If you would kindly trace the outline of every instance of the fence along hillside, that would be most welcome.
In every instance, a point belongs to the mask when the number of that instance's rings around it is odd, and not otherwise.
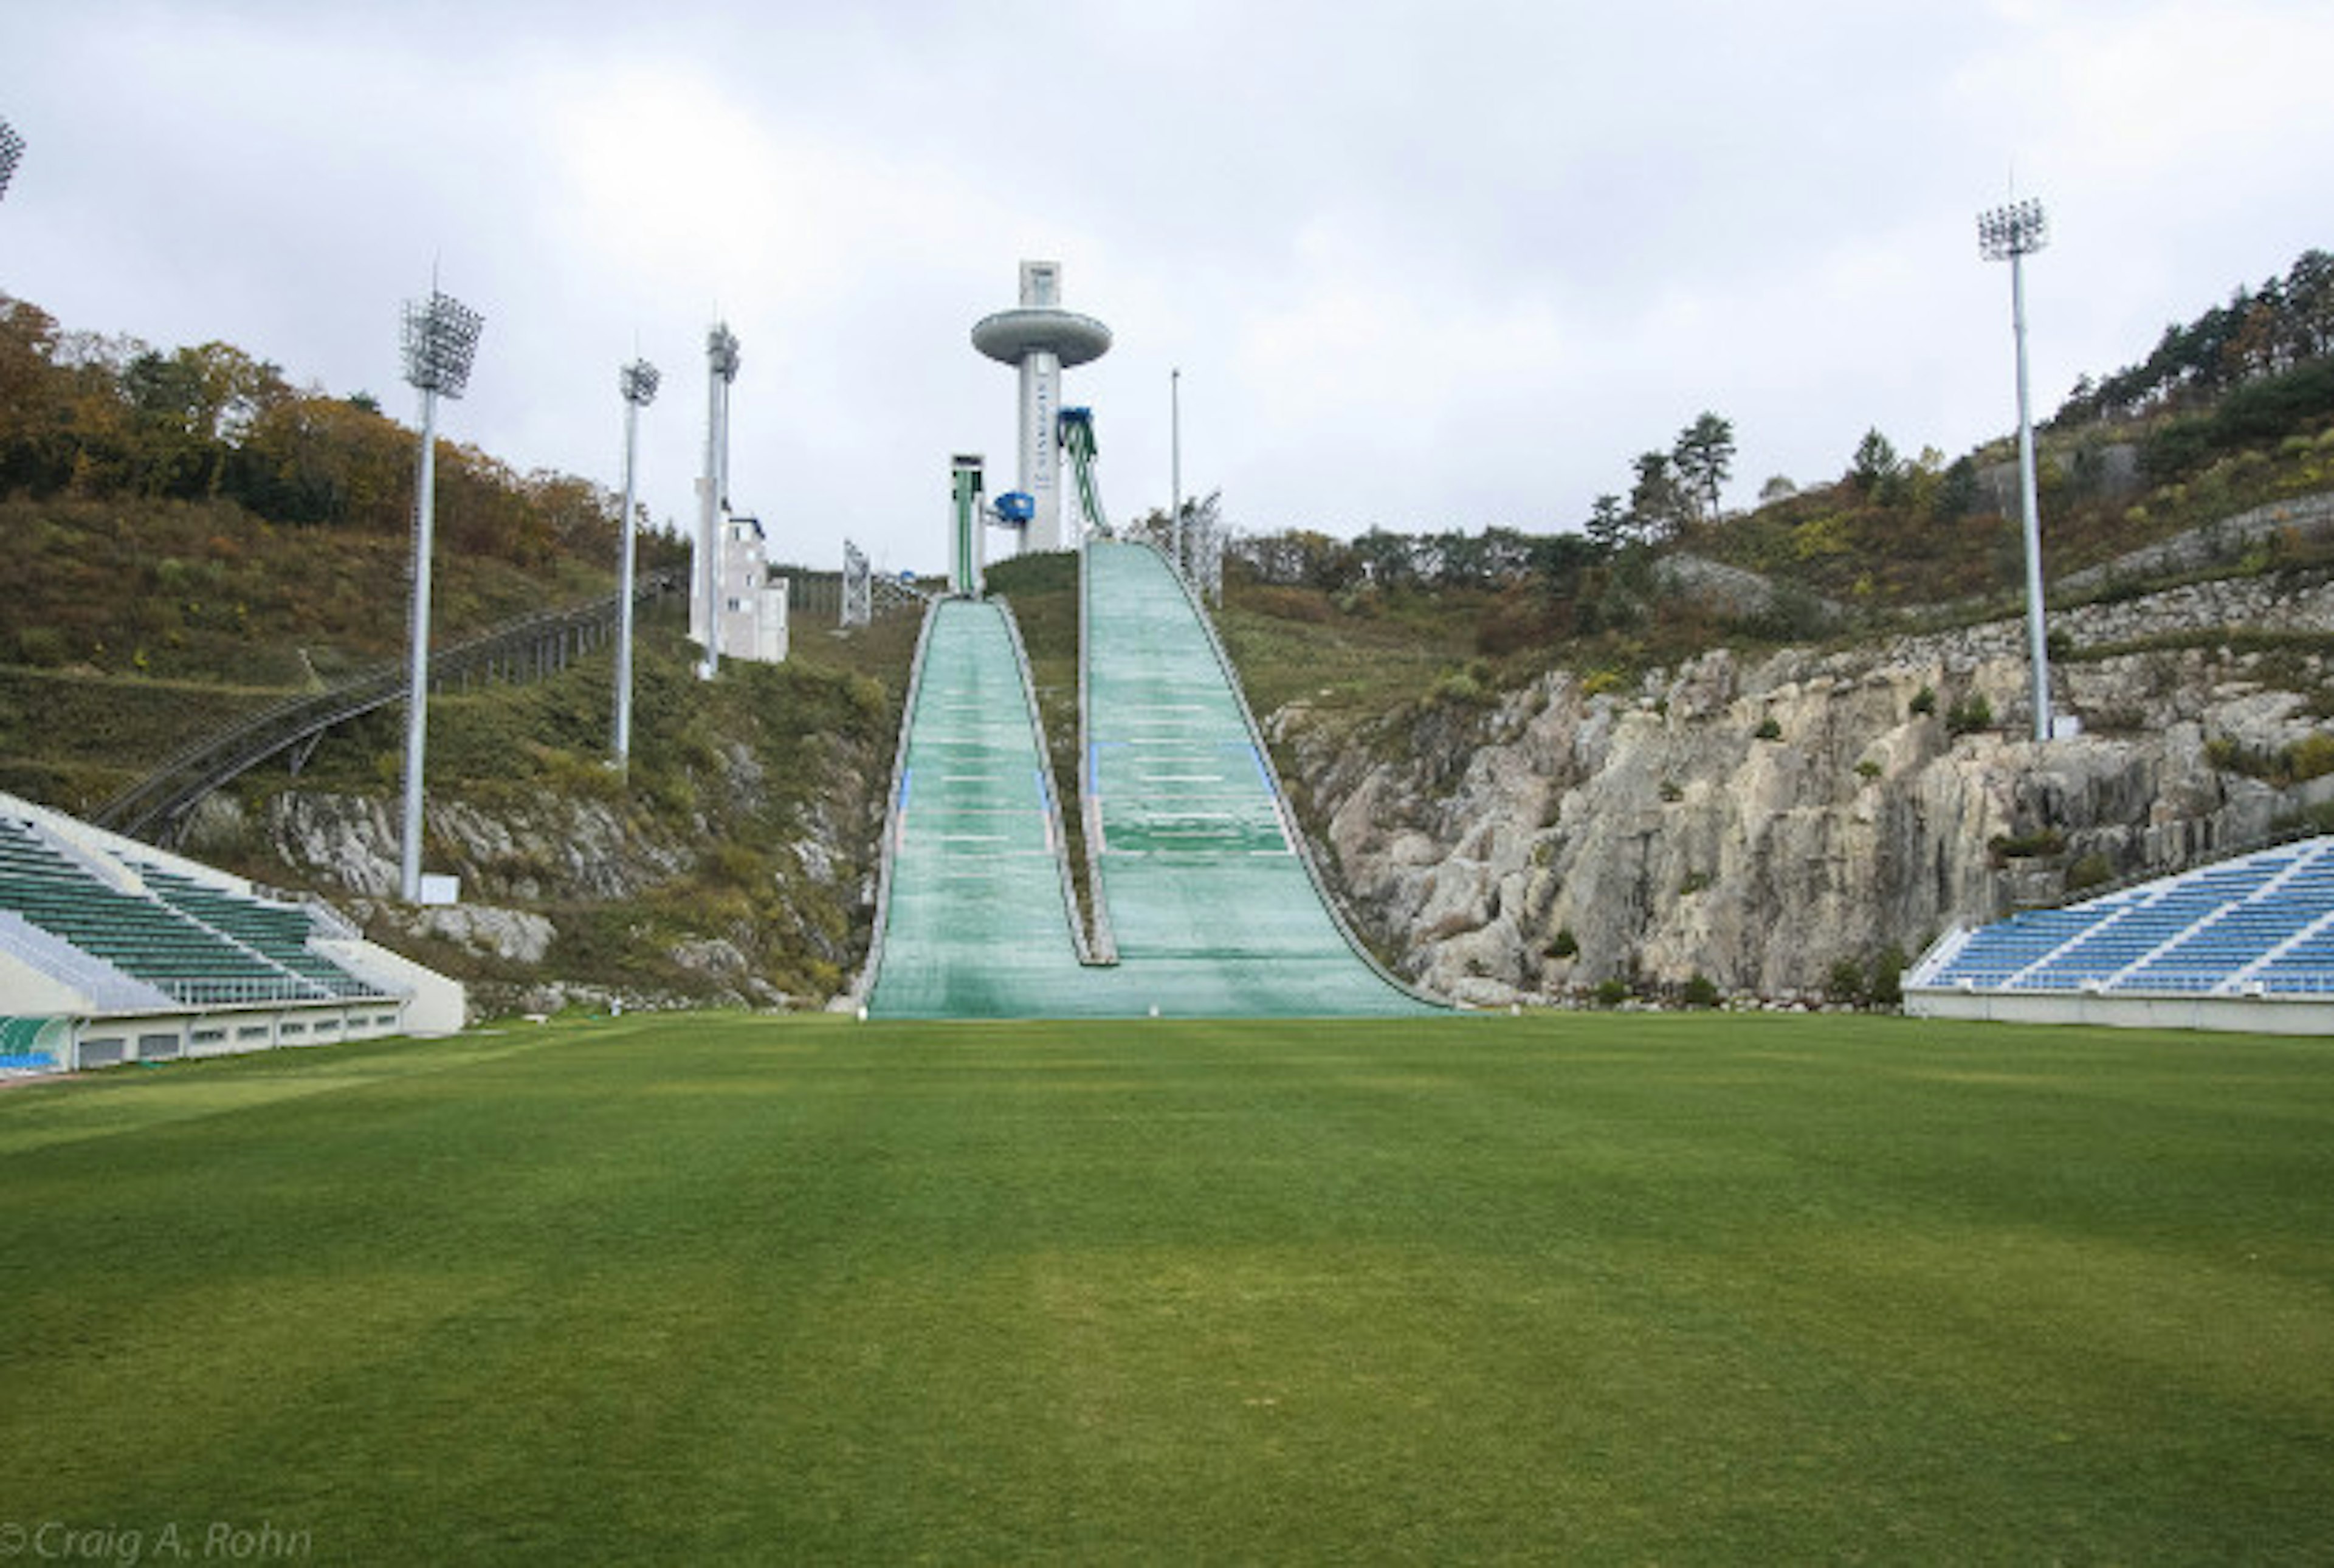
[[[291,753],[295,770],[325,731],[407,697],[407,676],[401,664],[378,668],[323,692],[293,698],[193,744],[92,813],[96,824],[129,836],[159,841],[174,838],[187,813],[207,794],[272,757]],[[605,643],[618,626],[620,595],[612,594],[566,609],[524,617],[433,655],[429,667],[431,690],[467,689],[473,684],[546,679]],[[636,588],[636,601],[650,602],[685,585],[685,572],[667,571],[644,575]]]

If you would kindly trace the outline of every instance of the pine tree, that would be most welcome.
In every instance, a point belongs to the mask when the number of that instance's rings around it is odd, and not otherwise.
[[[1682,486],[1703,520],[1714,520],[1719,512],[1722,487],[1730,476],[1736,446],[1731,423],[1712,411],[1704,411],[1677,437],[1671,457]]]

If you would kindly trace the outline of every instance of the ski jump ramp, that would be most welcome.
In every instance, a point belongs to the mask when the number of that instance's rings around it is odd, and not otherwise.
[[[935,604],[925,625],[895,769],[864,1003],[870,1015],[894,1018],[1407,1016],[1437,1010],[1382,971],[1332,909],[1220,644],[1181,579],[1146,545],[1092,541],[1082,560],[1082,820],[1087,842],[1093,936],[1079,915],[1025,656],[1003,605],[959,598]]]

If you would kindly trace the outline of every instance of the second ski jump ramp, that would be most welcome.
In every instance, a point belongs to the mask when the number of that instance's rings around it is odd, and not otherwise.
[[[1297,1016],[1413,1015],[1432,1007],[1382,973],[1329,909],[1232,674],[1197,606],[1162,557],[1148,546],[1095,541],[1086,545],[1083,578],[1083,810],[1098,920],[1115,943],[1115,963],[1090,960],[1077,932],[1026,669],[1002,607],[956,600],[938,606],[927,628],[901,750],[867,1005],[870,1015],[892,1017]]]
[[[1095,542],[1087,545],[1085,581],[1085,822],[1120,960],[1119,988],[1136,1010],[1223,1016],[1408,1014],[1423,1005],[1379,973],[1331,914],[1238,688],[1200,611],[1161,554],[1144,544]]]

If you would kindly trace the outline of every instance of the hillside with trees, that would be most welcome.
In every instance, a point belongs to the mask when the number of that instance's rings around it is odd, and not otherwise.
[[[468,899],[498,912],[448,931],[374,899],[398,850],[381,807],[401,781],[401,711],[381,709],[338,726],[293,770],[274,762],[210,797],[187,825],[188,850],[227,870],[336,899],[376,937],[472,980],[489,1007],[526,1006],[545,976],[566,976],[632,997],[755,1000],[823,995],[843,980],[865,934],[860,890],[914,628],[898,620],[848,642],[805,637],[783,668],[738,667],[709,688],[697,680],[676,605],[643,617],[636,671],[633,766],[609,770],[612,657],[605,647],[545,679],[477,685],[431,702],[429,862],[460,873]],[[407,634],[417,435],[366,397],[294,387],[281,369],[222,342],[170,350],[64,328],[34,304],[0,298],[0,789],[84,814],[181,748],[253,713],[400,659]],[[507,622],[613,592],[621,523],[619,497],[587,478],[519,471],[475,447],[439,441],[433,630],[440,649]],[[683,542],[644,529],[642,567],[686,564]]]
[[[380,714],[333,734],[295,778],[270,768],[247,775],[204,817],[202,853],[244,873],[351,900],[381,935],[525,1001],[545,978],[622,986],[632,996],[816,997],[848,975],[865,939],[865,882],[914,630],[906,618],[849,638],[798,633],[789,664],[702,687],[672,617],[643,626],[641,731],[629,778],[603,767],[612,672],[605,652],[533,687],[485,688],[433,705],[432,796],[459,808],[431,819],[437,861],[462,870],[467,895],[552,932],[543,951],[474,947],[361,897],[392,852],[379,809],[399,777],[394,720]],[[0,301],[0,786],[84,812],[181,746],[247,713],[396,658],[405,633],[415,434],[365,397],[295,387],[281,369],[220,342],[170,350],[69,330],[27,302]],[[1432,733],[1455,768],[1457,738],[1553,678],[1587,701],[1718,649],[1768,650],[1970,625],[2014,611],[2021,575],[2009,438],[1951,459],[1872,428],[1843,442],[1839,474],[1804,485],[1771,476],[1747,510],[1722,505],[1738,453],[1733,423],[1712,409],[1615,469],[1629,477],[1570,528],[1374,527],[1353,538],[1288,527],[1231,537],[1219,620],[1260,718],[1305,709],[1316,757],[1345,727],[1363,739]],[[2327,257],[2312,251],[2279,279],[2171,330],[2147,360],[2080,384],[2041,434],[2043,535],[2053,580],[2266,502],[2334,489],[2334,364],[2325,331]],[[612,589],[618,501],[588,479],[516,470],[476,448],[439,443],[438,629],[444,641]],[[995,573],[1022,620],[1066,778],[1075,778],[1075,578],[1038,557]],[[2334,558],[2322,542],[2279,534],[2206,573],[2321,572]],[[648,534],[649,564],[686,562],[680,540]],[[1293,753],[1281,759],[1301,798],[1316,784]],[[2094,597],[2165,585],[2158,576],[2085,591]]]
[[[164,351],[132,339],[68,330],[34,304],[0,296],[0,586],[11,609],[0,637],[0,662],[197,678],[285,679],[393,656],[403,641],[417,436],[382,413],[371,398],[294,387],[280,368],[219,341]],[[438,451],[439,630],[450,640],[521,612],[607,591],[614,580],[620,500],[593,481],[548,471],[522,474],[473,447],[441,441]],[[676,542],[651,534],[650,552],[678,559]]]
[[[2129,424],[2155,413],[2197,409],[2242,387],[2276,378],[2306,363],[2334,357],[2334,254],[2314,248],[2300,256],[2287,272],[2252,289],[2240,284],[2225,303],[2210,308],[2189,322],[2168,324],[2153,351],[2143,361],[2100,377],[2083,375],[2049,425],[2067,430],[2089,423]]]
[[[1837,476],[1805,485],[1770,476],[1750,509],[1725,512],[1716,499],[1732,476],[1736,432],[1722,415],[1704,411],[1672,441],[1631,459],[1629,488],[1599,495],[1574,529],[1540,534],[1508,526],[1403,532],[1376,527],[1350,541],[1304,528],[1250,534],[1230,544],[1228,599],[1236,644],[1249,613],[1307,621],[1331,634],[1376,621],[1433,627],[1436,639],[1471,642],[1474,663],[1456,689],[1480,688],[1561,663],[1592,670],[1685,656],[1727,640],[1755,644],[1901,626],[1909,618],[1992,613],[2019,592],[2023,570],[2011,438],[1951,458],[1930,446],[1910,455],[1876,428],[1845,447]],[[2156,351],[2136,366],[2081,381],[2040,434],[2039,474],[2046,566],[2053,581],[2254,506],[2334,488],[2334,256],[2313,249],[2282,275],[2166,331]],[[1751,605],[1672,589],[1667,562],[1706,561],[1755,574],[1772,588]],[[2294,539],[2277,543],[2288,563],[2321,548]]]

